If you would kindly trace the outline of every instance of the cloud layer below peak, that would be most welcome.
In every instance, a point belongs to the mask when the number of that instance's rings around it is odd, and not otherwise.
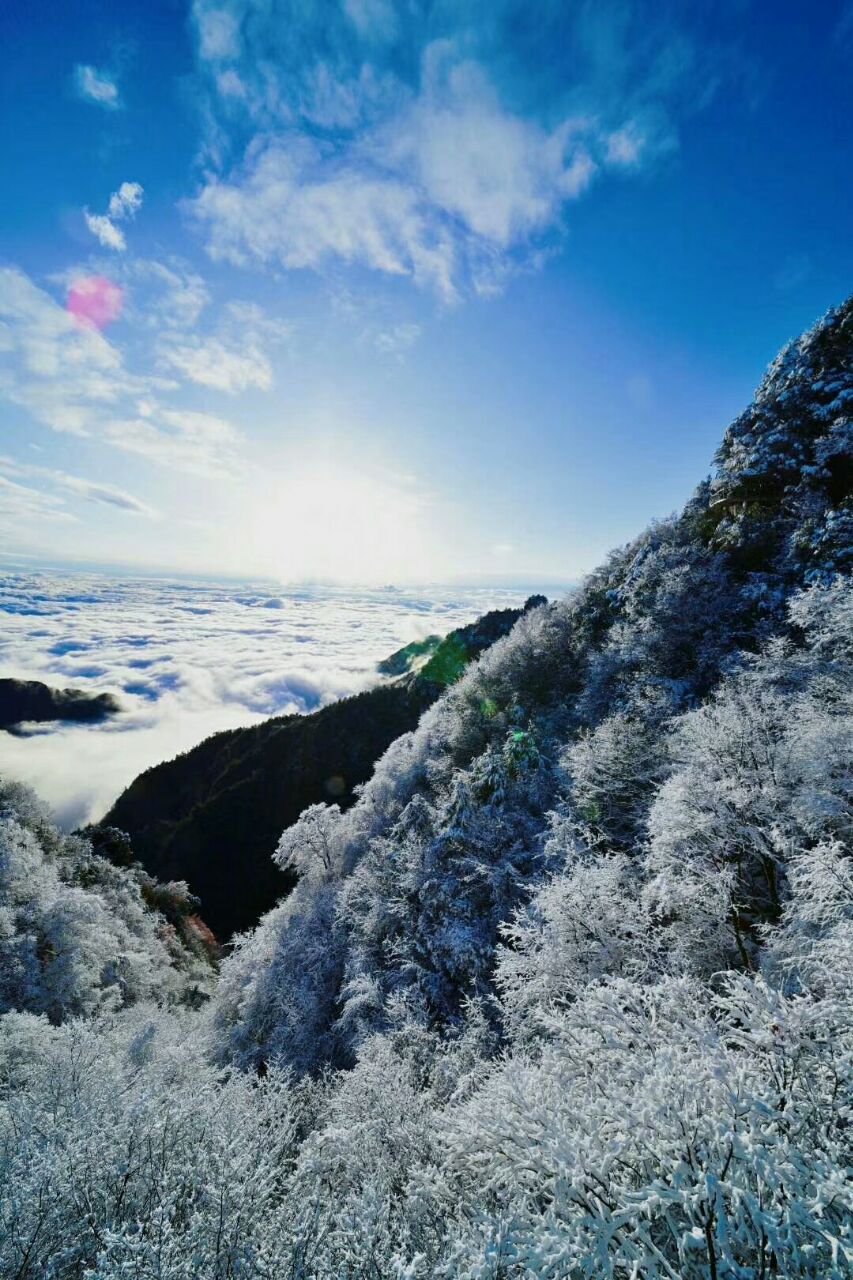
[[[112,691],[122,704],[123,712],[98,726],[54,725],[31,726],[31,733],[19,738],[0,732],[0,771],[34,784],[67,824],[99,818],[137,773],[223,729],[254,723],[270,715],[306,712],[377,682],[375,663],[406,642],[471,621],[489,608],[521,604],[524,591],[450,588],[396,592],[361,589],[274,589],[271,583],[219,584],[212,582],[140,580],[21,571],[0,578],[0,615],[5,620],[0,645],[5,671],[22,679],[39,679],[54,687],[77,686],[93,693]]]

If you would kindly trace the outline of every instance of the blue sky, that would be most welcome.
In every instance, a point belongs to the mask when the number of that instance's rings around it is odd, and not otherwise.
[[[406,0],[165,0],[26,4],[11,0],[0,60],[0,535],[10,556],[108,561],[185,571],[365,580],[574,578],[655,517],[678,507],[707,470],[715,446],[779,347],[849,292],[853,278],[851,122],[853,118],[853,5],[838,3],[530,3]]]

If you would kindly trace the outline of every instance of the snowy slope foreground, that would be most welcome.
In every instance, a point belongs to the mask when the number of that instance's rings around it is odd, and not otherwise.
[[[315,804],[281,838],[276,859],[300,878],[296,890],[235,945],[211,1001],[200,1012],[173,998],[45,1012],[18,996],[1,1022],[0,1271],[19,1277],[290,1277],[304,1280],[407,1277],[689,1280],[850,1277],[853,1270],[853,594],[850,578],[853,302],[848,302],[779,356],[749,409],[726,433],[714,472],[682,513],[619,550],[568,601],[531,611],[389,749],[350,810]],[[4,974],[46,914],[39,887],[34,905],[0,917]],[[17,845],[7,836],[0,868],[16,885]]]

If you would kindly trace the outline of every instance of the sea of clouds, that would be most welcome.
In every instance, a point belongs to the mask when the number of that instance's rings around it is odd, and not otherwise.
[[[99,725],[54,724],[28,727],[21,736],[0,732],[0,774],[29,783],[51,804],[66,827],[101,817],[120,792],[144,769],[191,748],[215,731],[258,722],[274,714],[303,713],[377,683],[376,663],[403,644],[431,633],[443,634],[491,609],[521,605],[529,592],[524,589],[442,586],[395,589],[324,587],[281,588],[269,583],[224,583],[21,570],[0,576],[0,676],[40,680],[50,685],[114,693],[123,705],[121,713]]]

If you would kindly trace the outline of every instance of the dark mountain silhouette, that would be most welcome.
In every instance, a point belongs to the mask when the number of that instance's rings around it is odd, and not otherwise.
[[[3,677],[0,681],[0,729],[9,730],[25,722],[73,721],[78,722],[97,722],[120,710],[120,704],[114,696],[108,693],[93,695],[83,690],[74,688],[54,689],[38,681],[27,681]]]
[[[401,672],[399,679],[305,715],[276,716],[260,725],[217,733],[190,751],[144,772],[124,791],[102,822],[129,834],[134,856],[158,880],[185,880],[201,902],[201,916],[221,941],[251,926],[292,886],[294,880],[276,867],[271,856],[282,832],[310,804],[331,800],[346,808],[354,798],[354,788],[368,779],[375,763],[395,738],[415,728],[423,711],[461,674],[465,665],[510,631],[524,611],[544,602],[544,597],[531,597],[523,608],[495,611],[437,641],[423,669],[413,670],[413,662],[403,657],[417,646],[408,646],[379,667],[387,671],[389,662]]]

